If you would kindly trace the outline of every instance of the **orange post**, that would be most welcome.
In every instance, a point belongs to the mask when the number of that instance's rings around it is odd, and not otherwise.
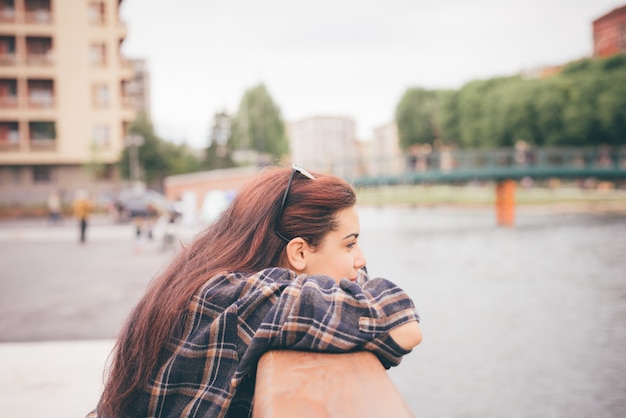
[[[513,226],[515,219],[515,192],[516,182],[513,180],[505,180],[503,181],[499,181],[496,186],[496,200],[497,224],[501,226]]]

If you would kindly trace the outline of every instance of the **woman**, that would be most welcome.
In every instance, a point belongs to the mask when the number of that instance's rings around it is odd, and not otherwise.
[[[364,271],[366,261],[358,244],[359,224],[354,191],[346,182],[335,176],[311,174],[295,166],[291,169],[268,168],[245,186],[222,215],[188,246],[183,248],[166,270],[156,278],[131,314],[118,338],[103,393],[97,409],[91,416],[110,417],[246,417],[251,415],[257,361],[265,351],[277,348],[325,352],[372,351],[387,368],[396,365],[421,339],[418,315],[410,298],[391,282],[383,279],[368,279]]]

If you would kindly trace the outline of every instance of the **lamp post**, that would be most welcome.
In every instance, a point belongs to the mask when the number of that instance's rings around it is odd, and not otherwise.
[[[138,148],[144,144],[144,139],[142,135],[133,134],[135,135],[130,135],[125,138],[125,146],[129,148],[129,164],[130,174],[131,180],[135,183],[139,181],[140,174],[140,170],[138,156]]]

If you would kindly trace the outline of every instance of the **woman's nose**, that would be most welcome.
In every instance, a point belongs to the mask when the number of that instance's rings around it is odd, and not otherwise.
[[[359,247],[358,252],[355,258],[355,263],[354,267],[357,269],[359,269],[365,266],[366,264],[366,259],[361,249]]]

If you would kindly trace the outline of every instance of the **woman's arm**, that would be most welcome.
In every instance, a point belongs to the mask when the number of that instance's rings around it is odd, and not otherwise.
[[[395,328],[390,331],[389,334],[398,345],[407,350],[410,350],[419,344],[422,340],[422,333],[421,328],[419,322],[415,321],[411,321]]]
[[[418,323],[419,317],[409,296],[393,283],[383,279],[374,279],[367,281],[363,286],[343,279],[339,285],[333,279],[320,276],[292,276],[276,289],[278,299],[265,315],[255,334],[253,345],[254,351],[281,348],[330,352],[345,352],[361,349],[373,352],[387,368],[399,363],[402,356],[408,353],[421,339],[421,331]],[[265,274],[273,275],[279,271],[269,271]],[[258,344],[264,347],[254,347]]]

